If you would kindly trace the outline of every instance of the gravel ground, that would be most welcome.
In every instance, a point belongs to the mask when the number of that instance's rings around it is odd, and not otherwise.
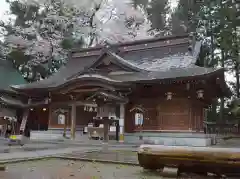
[[[160,172],[155,172],[145,171],[140,167],[136,166],[132,166],[113,164],[105,164],[94,162],[83,162],[79,161],[75,162],[67,160],[61,160],[53,159],[51,160],[44,160],[28,162],[8,165],[6,171],[0,171],[0,178],[3,179],[163,179],[163,178],[167,179],[167,177],[161,177]],[[194,175],[188,175],[190,174],[186,175],[177,178],[186,179],[210,179],[215,177],[206,177]]]
[[[114,161],[116,162],[129,163],[138,164],[137,152],[124,150],[109,150],[107,151],[103,151],[85,152],[87,153],[79,152],[72,152],[74,153],[64,155],[64,157],[70,157],[78,159],[85,159],[100,160]]]
[[[146,179],[162,179],[159,175],[155,173],[144,173],[140,167],[117,165],[104,164],[92,162],[74,162],[63,160],[41,160],[43,161],[21,163],[21,164],[8,165],[8,168],[6,172],[0,172],[0,178],[3,179]]]

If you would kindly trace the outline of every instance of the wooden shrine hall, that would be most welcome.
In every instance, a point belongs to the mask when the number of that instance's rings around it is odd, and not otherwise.
[[[201,60],[201,42],[195,40],[193,36],[185,35],[180,36],[172,36],[142,40],[118,44],[109,44],[102,46],[80,49],[73,49],[67,64],[56,73],[47,79],[29,84],[19,85],[12,86],[12,89],[20,93],[28,96],[30,103],[34,103],[45,100],[45,104],[29,109],[29,120],[33,120],[34,116],[42,117],[41,121],[47,121],[48,126],[48,130],[64,130],[64,126],[71,131],[72,137],[75,138],[79,127],[87,126],[94,120],[102,121],[107,131],[109,127],[108,119],[118,121],[120,136],[120,141],[135,142],[139,140],[149,140],[154,141],[159,144],[205,146],[211,144],[211,137],[204,134],[203,122],[205,118],[205,112],[211,105],[214,99],[228,95],[229,90],[224,79],[224,69],[218,69],[208,68],[199,65]],[[64,111],[60,119],[58,115],[56,115],[59,110]]]

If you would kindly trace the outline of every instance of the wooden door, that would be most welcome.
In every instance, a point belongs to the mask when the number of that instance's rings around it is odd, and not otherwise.
[[[171,100],[172,101],[166,101],[162,104],[158,106],[158,111],[159,115],[158,116],[158,120],[160,125],[160,129],[163,130],[189,130],[190,123],[189,118],[189,107],[188,103],[179,101],[175,101]]]

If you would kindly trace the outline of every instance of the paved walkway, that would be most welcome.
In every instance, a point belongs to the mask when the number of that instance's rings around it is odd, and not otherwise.
[[[35,159],[39,158],[55,156],[57,155],[70,153],[75,152],[85,152],[94,150],[98,150],[102,148],[98,148],[80,147],[74,147],[72,148],[56,149],[46,150],[42,150],[31,152],[23,152],[5,153],[1,153],[0,156],[0,162],[2,162],[12,160],[22,160]]]
[[[71,159],[88,160],[92,160],[105,162],[118,163],[125,163],[137,165],[138,164],[137,153],[136,151],[126,150],[112,150],[110,149],[106,151],[99,150],[101,151],[95,151],[83,153],[84,152],[73,152],[68,154],[60,155],[59,157]]]
[[[31,143],[43,143],[60,144],[75,146],[90,146],[94,147],[102,146],[103,142],[104,141],[98,140],[75,140],[68,139],[64,140],[44,140],[46,141],[40,140],[32,140]],[[109,146],[114,147],[120,147],[118,148],[125,147],[129,147],[136,148],[140,146],[142,144],[140,143],[123,143],[115,141],[110,141],[108,142]]]

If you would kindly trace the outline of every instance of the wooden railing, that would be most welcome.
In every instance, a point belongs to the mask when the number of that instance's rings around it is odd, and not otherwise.
[[[204,128],[204,132],[208,134],[227,135],[240,135],[240,126],[238,124],[234,123],[216,124],[218,123],[205,123],[204,126],[205,126]]]

